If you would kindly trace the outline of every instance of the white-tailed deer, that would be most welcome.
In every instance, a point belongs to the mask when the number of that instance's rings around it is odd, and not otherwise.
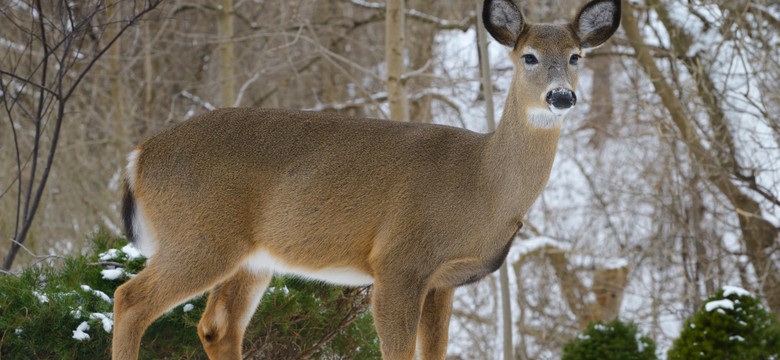
[[[575,89],[582,49],[598,46],[607,40],[619,26],[620,0],[594,0],[585,5],[571,24],[528,24],[512,0],[486,0],[482,16],[489,32],[498,42],[509,47],[516,70],[499,127],[493,134],[481,134],[446,126],[360,119],[325,113],[240,108],[211,111],[174,126],[140,144],[129,156],[123,211],[127,235],[149,259],[146,269],[115,291],[113,359],[136,359],[144,329],[165,311],[191,297],[210,290],[207,306],[197,330],[210,359],[240,359],[244,331],[274,273],[285,273],[345,285],[374,285],[371,305],[384,359],[413,359],[418,340],[423,360],[445,358],[454,287],[481,279],[503,263],[521,221],[546,184],[554,158],[563,115],[576,104]]]

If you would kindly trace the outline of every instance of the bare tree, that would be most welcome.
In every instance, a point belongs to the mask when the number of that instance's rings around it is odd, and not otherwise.
[[[13,48],[0,61],[0,88],[2,105],[10,126],[17,172],[11,182],[4,184],[2,196],[16,195],[15,220],[10,237],[10,247],[3,261],[2,270],[10,269],[31,228],[54,163],[59,138],[63,123],[68,118],[67,105],[84,78],[98,61],[122,35],[125,31],[135,25],[140,19],[159,5],[160,1],[150,1],[140,5],[133,2],[131,15],[123,20],[107,19],[103,17],[106,10],[125,4],[118,1],[113,3],[97,2],[77,3],[65,1],[55,1],[45,2],[38,0],[29,2],[17,1],[14,9],[2,12],[5,21],[13,26],[5,47]],[[112,25],[111,21],[117,21],[119,29],[107,30]],[[15,192],[8,191],[13,187]]]
[[[623,13],[623,25],[630,44],[635,51],[638,64],[650,80],[668,114],[668,121],[676,130],[676,136],[689,149],[691,160],[717,193],[729,203],[738,222],[745,251],[757,276],[759,285],[770,307],[776,312],[780,312],[780,264],[776,259],[780,229],[765,218],[761,203],[755,197],[762,198],[775,206],[780,206],[778,196],[756,180],[757,169],[750,169],[740,163],[731,127],[721,105],[724,101],[716,91],[717,87],[707,71],[706,60],[693,51],[691,36],[673,23],[666,6],[656,1],[648,1],[648,5],[657,13],[663,25],[671,36],[671,53],[676,64],[680,62],[694,81],[696,92],[691,94],[702,107],[709,120],[705,128],[694,120],[696,114],[681,101],[675,86],[680,84],[680,75],[667,75],[662,71],[642,36],[634,10],[630,8]]]

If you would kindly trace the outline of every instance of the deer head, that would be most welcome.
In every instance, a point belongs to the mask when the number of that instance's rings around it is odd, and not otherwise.
[[[568,24],[529,24],[513,0],[487,0],[483,9],[483,17],[485,25],[490,34],[501,44],[511,48],[511,58],[515,66],[515,78],[517,94],[522,100],[528,115],[528,121],[533,126],[545,128],[559,126],[563,116],[576,105],[577,99],[575,90],[584,49],[598,47],[611,37],[619,27],[621,2],[617,0],[595,0],[584,6],[573,21]]]

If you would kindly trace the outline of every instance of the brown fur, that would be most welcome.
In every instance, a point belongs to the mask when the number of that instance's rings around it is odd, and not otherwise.
[[[262,250],[292,267],[311,271],[336,267],[359,271],[373,277],[372,309],[384,359],[413,359],[418,335],[423,359],[443,359],[446,353],[447,331],[454,287],[490,273],[501,263],[524,215],[546,185],[554,158],[560,129],[531,127],[527,120],[528,109],[545,109],[544,96],[552,85],[575,89],[577,66],[567,64],[570,54],[579,51],[578,40],[570,25],[530,25],[521,20],[523,30],[511,55],[517,67],[499,128],[494,134],[479,134],[452,127],[350,118],[332,114],[260,109],[222,109],[206,113],[164,131],[137,146],[138,156],[128,180],[135,211],[146,218],[156,251],[143,272],[116,290],[113,359],[136,359],[144,329],[163,312],[190,297],[212,289],[198,332],[211,359],[239,359],[245,320],[254,312],[257,298],[265,289],[272,274],[247,267],[247,256]],[[523,51],[531,47],[540,52],[540,64],[532,69],[522,63]]]

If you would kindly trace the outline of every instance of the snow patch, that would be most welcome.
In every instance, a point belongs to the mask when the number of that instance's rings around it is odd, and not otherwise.
[[[723,288],[723,297],[727,297],[731,295],[743,296],[747,296],[749,297],[753,295],[748,291],[742,288],[734,286],[727,286],[729,285],[721,287]]]
[[[745,340],[744,338],[738,335],[734,335],[729,337],[729,341],[735,341],[744,342]]]
[[[83,310],[82,306],[79,305],[77,309],[73,310],[70,311],[70,315],[75,319],[80,319],[82,316],[82,310]]]
[[[608,258],[602,263],[601,268],[605,269],[606,270],[615,270],[625,268],[627,268],[629,264],[628,260],[623,258]]]
[[[127,255],[128,259],[129,260],[133,260],[141,258],[143,258],[143,256],[140,251],[135,248],[132,244],[128,244],[122,248],[121,251],[125,253]]]
[[[101,320],[103,328],[106,333],[111,333],[113,326],[113,313],[92,313],[88,318],[95,320]]]
[[[635,336],[636,343],[637,347],[637,351],[641,353],[644,352],[647,347],[648,343],[647,345],[642,339],[640,333],[637,332]]]
[[[101,253],[97,256],[100,261],[108,261],[118,259],[122,258],[121,257],[121,252],[117,249],[109,249],[108,251]]]
[[[34,296],[36,296],[39,302],[42,303],[48,303],[49,301],[49,299],[47,295],[42,293],[35,290],[32,291],[32,292]]]
[[[567,243],[564,243],[548,237],[541,236],[518,242],[514,248],[518,251],[520,255],[525,255],[539,250],[543,248],[550,248],[559,250],[564,251],[571,251],[571,245]]]
[[[113,301],[108,295],[103,292],[102,291],[93,289],[87,285],[81,285],[81,289],[87,292],[91,292],[92,293],[96,296],[109,303],[113,303]]]
[[[89,330],[90,328],[87,322],[85,321],[78,326],[76,330],[73,331],[73,339],[80,341],[90,340],[90,336],[85,331]]]
[[[706,304],[705,305],[705,311],[710,312],[716,309],[722,309],[733,310],[734,308],[734,304],[731,300],[727,299],[722,299],[724,300],[719,300],[711,301]],[[719,311],[723,314],[725,312]]]
[[[103,277],[103,279],[110,280],[116,280],[125,275],[125,272],[123,268],[117,268],[115,269],[105,269],[101,271],[101,273]]]

